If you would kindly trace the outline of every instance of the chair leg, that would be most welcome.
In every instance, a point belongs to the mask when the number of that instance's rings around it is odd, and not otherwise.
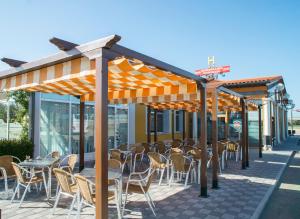
[[[23,194],[20,202],[18,207],[19,209],[24,199],[28,189],[29,189],[30,185],[31,184],[27,184],[27,185]]]
[[[115,200],[117,208],[118,215],[118,219],[121,219],[121,214],[120,203],[118,199],[118,192],[119,191],[115,190]]]
[[[11,202],[12,203],[14,199],[16,194],[19,190],[19,187],[20,185],[18,181],[17,186],[15,189],[14,193],[12,197]]]
[[[123,206],[122,217],[124,214],[125,208],[127,200],[128,194],[128,184],[127,182],[126,189],[125,198]]]
[[[55,201],[55,205],[54,203],[52,214],[54,214],[59,201],[60,195],[61,195],[61,191],[59,191]]]
[[[161,170],[161,174],[159,184],[160,187],[162,181],[165,169],[165,168]]]
[[[187,172],[186,175],[185,183],[185,187],[187,187],[187,184],[189,176],[189,172]]]
[[[199,160],[198,163],[198,184],[200,184],[201,170],[201,160]]]
[[[156,215],[156,214],[152,205],[151,200],[147,194],[148,193],[144,193],[146,199],[150,208],[152,211],[154,215],[155,217]]]
[[[81,199],[77,210],[77,219],[81,218],[80,217],[80,214],[83,202],[83,199]]]
[[[4,180],[5,192],[8,199],[9,194],[8,187],[8,185],[7,179],[5,176]]]
[[[171,184],[173,180],[174,176],[174,172],[173,167],[171,170],[171,174],[169,182],[169,187],[171,187]]]
[[[77,198],[77,194],[76,196],[75,194],[72,200],[72,201],[68,214],[68,218],[70,218],[71,214],[71,213],[73,210],[75,202]]]

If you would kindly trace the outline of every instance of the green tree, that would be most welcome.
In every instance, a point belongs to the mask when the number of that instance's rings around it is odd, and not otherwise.
[[[29,128],[29,107],[30,93],[23,91],[13,91],[8,94],[8,98],[14,100],[14,104],[11,105],[10,116],[10,122],[15,122],[19,123],[22,127],[21,139],[25,139],[28,138]]]

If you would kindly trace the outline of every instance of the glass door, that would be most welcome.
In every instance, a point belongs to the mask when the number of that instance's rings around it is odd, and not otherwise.
[[[117,147],[121,144],[127,144],[128,142],[128,109],[126,108],[121,108],[117,107],[116,109],[116,113],[115,130],[115,137],[116,135],[115,142],[116,142],[115,147]]]

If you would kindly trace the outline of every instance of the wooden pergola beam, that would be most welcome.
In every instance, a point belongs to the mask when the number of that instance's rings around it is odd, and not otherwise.
[[[18,67],[19,67],[24,64],[27,63],[27,62],[14,59],[12,59],[4,57],[0,60],[3,62],[7,64],[11,67],[17,68]]]
[[[55,45],[59,49],[63,51],[69,51],[73,49],[77,46],[79,45],[68,41],[67,41],[54,37],[50,39],[49,42]]]
[[[207,96],[207,93],[206,86],[202,83],[198,86],[200,90],[200,100],[202,104],[201,103],[200,116],[201,121],[200,134],[200,139],[199,139],[201,151],[202,151],[201,156],[201,162],[200,189],[200,196],[203,197],[208,197],[207,188],[207,104],[206,100]]]
[[[96,82],[95,105],[95,136],[94,134],[95,142],[95,157],[96,177],[95,181],[96,189],[95,187],[96,195],[96,219],[103,219],[108,218],[108,146],[107,148],[108,140],[108,97],[108,61],[105,57],[100,57],[96,59]]]
[[[212,121],[212,128],[211,132],[212,144],[212,155],[213,153],[212,162],[212,187],[213,189],[217,189],[219,188],[218,181],[218,170],[219,166],[218,145],[218,116],[217,118],[218,112],[218,91],[215,89],[214,89],[210,91],[212,100],[212,109],[211,113]]]

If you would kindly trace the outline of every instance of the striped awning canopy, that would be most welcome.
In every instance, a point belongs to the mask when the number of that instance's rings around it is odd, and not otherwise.
[[[200,91],[197,84],[202,79],[190,73],[184,73],[171,72],[179,70],[166,64],[168,70],[158,67],[154,64],[147,64],[139,59],[126,56],[118,55],[108,61],[108,99],[110,104],[122,104],[135,103],[147,105],[157,109],[181,109],[191,111],[198,111],[200,107]],[[0,92],[23,90],[33,92],[54,93],[62,95],[71,95],[80,97],[84,101],[94,101],[95,97],[96,79],[96,60],[84,54],[90,52],[91,44],[77,46],[70,54],[77,54],[65,60],[65,58],[70,56],[66,53],[61,53],[49,59],[52,62],[29,68],[26,72],[25,64],[23,70],[23,65],[18,69],[13,69],[14,73],[7,76],[0,75]],[[229,93],[223,89],[218,96],[218,102],[219,110],[223,110],[227,107],[238,110],[240,109],[239,95],[233,91]],[[105,44],[101,41],[96,41],[93,45],[100,47],[107,44],[107,42],[116,37],[104,38]],[[210,89],[218,89],[220,85],[212,82],[208,87]],[[211,98],[208,94],[208,110],[211,105]],[[159,63],[159,61],[148,58],[153,63]],[[129,53],[133,52],[122,49]],[[77,51],[85,51],[80,53]]]
[[[200,107],[200,93],[194,80],[179,76],[167,71],[162,70],[153,66],[149,66],[138,60],[134,60],[123,57],[121,57],[108,62],[108,98],[110,104],[121,104],[136,103],[148,105],[156,109],[171,109],[178,110],[183,109],[189,111],[198,111]],[[80,96],[83,101],[93,101],[95,92],[95,76],[96,72],[95,65],[95,61],[91,60],[86,57],[82,57],[18,75],[0,80],[0,87],[1,91],[8,91],[23,90],[33,92],[56,93],[62,95],[67,95]],[[221,91],[218,100],[219,110],[223,111],[227,106],[233,109],[240,110],[239,97]],[[211,99],[208,95],[208,108],[210,108]]]

